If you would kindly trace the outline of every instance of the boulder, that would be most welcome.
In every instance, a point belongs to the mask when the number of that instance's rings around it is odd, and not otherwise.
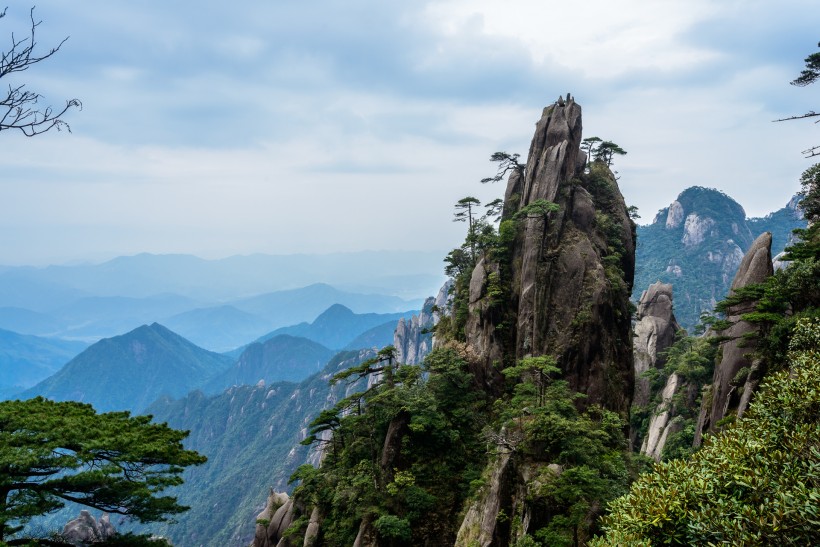
[[[107,513],[103,513],[98,521],[86,510],[81,510],[79,516],[65,524],[62,533],[63,539],[73,545],[85,545],[100,542],[116,535],[116,531],[111,523]]]

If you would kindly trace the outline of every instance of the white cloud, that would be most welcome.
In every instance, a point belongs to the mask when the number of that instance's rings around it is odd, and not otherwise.
[[[680,36],[694,25],[720,13],[716,3],[705,0],[678,0],[648,3],[640,1],[589,0],[582,2],[533,2],[529,0],[511,0],[503,3],[491,0],[448,0],[429,5],[427,10],[430,20],[437,23],[442,32],[452,40],[459,40],[463,35],[477,32],[518,41],[524,44],[536,62],[554,64],[581,71],[587,78],[600,79],[616,77],[634,70],[652,69],[666,71],[689,69],[719,57],[720,53],[681,42]]]
[[[76,252],[75,259],[101,252],[196,252],[211,256],[241,253],[452,247],[463,237],[463,226],[452,222],[452,203],[469,194],[487,201],[504,193],[502,187],[477,184],[495,169],[486,159],[497,149],[526,154],[533,126],[544,106],[569,89],[583,106],[585,133],[615,140],[630,152],[617,163],[626,200],[640,207],[645,221],[689,185],[715,186],[733,196],[752,214],[763,214],[784,204],[806,164],[798,152],[819,140],[811,123],[772,124],[769,120],[816,107],[816,90],[787,86],[818,38],[804,29],[820,12],[820,6],[801,0],[780,4],[746,1],[714,3],[704,0],[548,2],[525,1],[449,0],[399,6],[371,1],[292,3],[251,2],[237,7],[209,1],[190,7],[153,0],[138,5],[120,0],[91,0],[81,3],[48,0],[36,9],[44,20],[43,45],[71,33],[65,49],[47,63],[25,74],[27,83],[58,105],[64,97],[80,97],[86,108],[69,116],[74,134],[51,134],[28,140],[2,134],[4,171],[0,179],[0,262]]]

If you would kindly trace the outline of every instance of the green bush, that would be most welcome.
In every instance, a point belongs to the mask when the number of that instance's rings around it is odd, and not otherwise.
[[[633,484],[629,493],[610,504],[611,514],[602,521],[607,535],[590,543],[598,547],[609,545],[817,545],[820,541],[820,421],[820,319],[797,321],[790,346],[789,359],[790,369],[770,376],[745,415],[721,435],[708,439],[704,447],[687,461],[675,460],[657,465],[653,473],[642,476]]]
[[[374,522],[374,527],[377,531],[380,538],[390,540],[395,540],[407,542],[411,540],[412,534],[409,522],[405,519],[400,518],[394,515],[383,515]]]

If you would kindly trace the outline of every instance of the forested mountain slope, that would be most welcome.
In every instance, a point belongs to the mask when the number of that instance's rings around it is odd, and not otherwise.
[[[140,327],[126,334],[101,340],[88,348],[69,362],[55,374],[21,394],[22,399],[39,395],[58,401],[70,400],[91,403],[97,411],[126,410],[139,413],[161,395],[182,396],[229,367],[233,362],[232,358],[203,350],[158,323]]]
[[[657,281],[672,284],[675,297],[675,313],[680,325],[690,331],[698,323],[702,312],[711,313],[716,303],[727,295],[732,280],[743,256],[755,238],[765,231],[773,233],[772,254],[781,253],[790,239],[792,229],[805,227],[806,223],[793,200],[785,207],[763,218],[747,219],[743,208],[732,198],[715,189],[692,187],[685,190],[666,208],[660,210],[651,224],[637,227],[636,272],[632,299],[637,302],[642,291]]]

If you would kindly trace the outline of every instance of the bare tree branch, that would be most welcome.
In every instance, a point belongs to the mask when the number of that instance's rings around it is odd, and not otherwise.
[[[39,93],[25,89],[25,84],[14,85],[10,84],[5,98],[0,99],[0,131],[12,129],[18,130],[28,137],[37,135],[53,129],[71,131],[70,126],[62,118],[72,107],[82,109],[82,103],[77,99],[68,99],[63,107],[55,108],[51,106],[41,108],[37,105],[42,97]],[[30,11],[30,27],[26,37],[18,38],[12,32],[10,49],[0,52],[0,79],[14,73],[27,71],[31,66],[49,58],[59,51],[68,38],[63,39],[60,43],[43,54],[36,53],[37,42],[35,38],[36,30],[41,23],[34,18],[34,7]],[[0,19],[6,16],[7,7],[0,14]]]
[[[785,118],[774,120],[772,122],[777,122],[795,120],[800,119],[820,116],[820,114],[813,111],[811,111],[804,114],[792,116]]]

